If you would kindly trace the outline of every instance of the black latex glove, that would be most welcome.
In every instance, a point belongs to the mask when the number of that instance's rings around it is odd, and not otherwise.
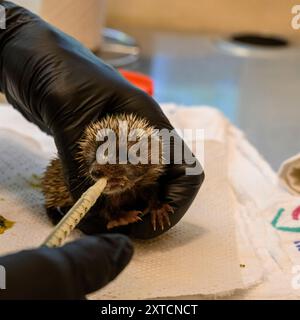
[[[75,200],[90,186],[83,182],[79,175],[79,166],[75,159],[75,155],[78,150],[77,142],[87,125],[108,114],[124,113],[134,113],[141,117],[146,118],[150,124],[159,129],[173,129],[157,103],[149,96],[129,83],[116,71],[106,64],[75,40],[46,23],[37,16],[22,8],[6,1],[0,2],[6,8],[7,24],[7,30],[0,30],[0,90],[4,92],[9,102],[29,120],[54,137],[59,156],[63,163],[65,179]],[[186,165],[168,165],[166,176],[161,181],[161,197],[173,207],[175,212],[170,218],[172,227],[180,220],[189,207],[203,182],[204,176],[203,172],[192,176],[185,175]],[[162,230],[154,231],[150,219],[150,215],[146,215],[141,222],[132,224],[117,230],[138,238],[149,238],[162,234]],[[94,208],[80,225],[81,230],[87,233],[102,232],[106,230],[105,223]]]
[[[60,248],[53,249],[45,247],[21,252],[0,258],[0,265],[4,266],[6,270],[6,290],[0,290],[0,299],[10,299],[14,300],[25,299],[36,299],[40,300],[51,299],[60,299],[64,300],[71,299],[85,299],[86,295],[95,291],[103,287],[111,281],[121,272],[131,259],[133,252],[133,248],[131,243],[127,237],[122,235],[104,235],[100,236],[87,236],[82,239],[72,242]]]

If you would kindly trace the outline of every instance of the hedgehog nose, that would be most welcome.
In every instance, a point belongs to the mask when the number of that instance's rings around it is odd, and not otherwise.
[[[92,169],[90,172],[91,177],[96,180],[97,180],[104,176],[102,171],[98,169]]]

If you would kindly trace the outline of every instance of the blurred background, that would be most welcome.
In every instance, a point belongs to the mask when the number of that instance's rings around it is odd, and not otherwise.
[[[262,154],[275,170],[284,159],[300,151],[299,135],[300,131],[300,28],[300,20],[297,16],[297,1],[283,0],[133,0],[20,0],[16,2],[40,14],[47,20],[77,38],[107,62],[131,71],[138,71],[151,77],[154,82],[154,97],[159,103],[170,102],[187,106],[206,105],[215,107],[222,111],[232,122],[243,130],[248,138]]]

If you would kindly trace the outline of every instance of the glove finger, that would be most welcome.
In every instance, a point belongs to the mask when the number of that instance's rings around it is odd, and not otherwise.
[[[85,295],[101,288],[114,279],[122,271],[132,258],[133,252],[133,247],[129,239],[125,236],[116,234],[112,234],[112,235],[88,236],[80,240],[70,243],[59,249],[64,256],[68,257],[69,261],[72,266],[74,280],[77,285],[77,291]]]

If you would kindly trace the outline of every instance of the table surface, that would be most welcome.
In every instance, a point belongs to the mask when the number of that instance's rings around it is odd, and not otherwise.
[[[294,45],[284,49],[267,49],[247,48],[230,44],[225,37],[194,34],[139,30],[129,30],[124,30],[136,38],[142,49],[142,55],[139,61],[126,68],[143,72],[151,76],[155,83],[155,99],[160,102],[172,102],[189,106],[196,105],[206,105],[213,106],[219,109],[236,125],[243,130],[248,138],[276,171],[282,161],[300,151],[299,133],[300,128],[300,48]]]

